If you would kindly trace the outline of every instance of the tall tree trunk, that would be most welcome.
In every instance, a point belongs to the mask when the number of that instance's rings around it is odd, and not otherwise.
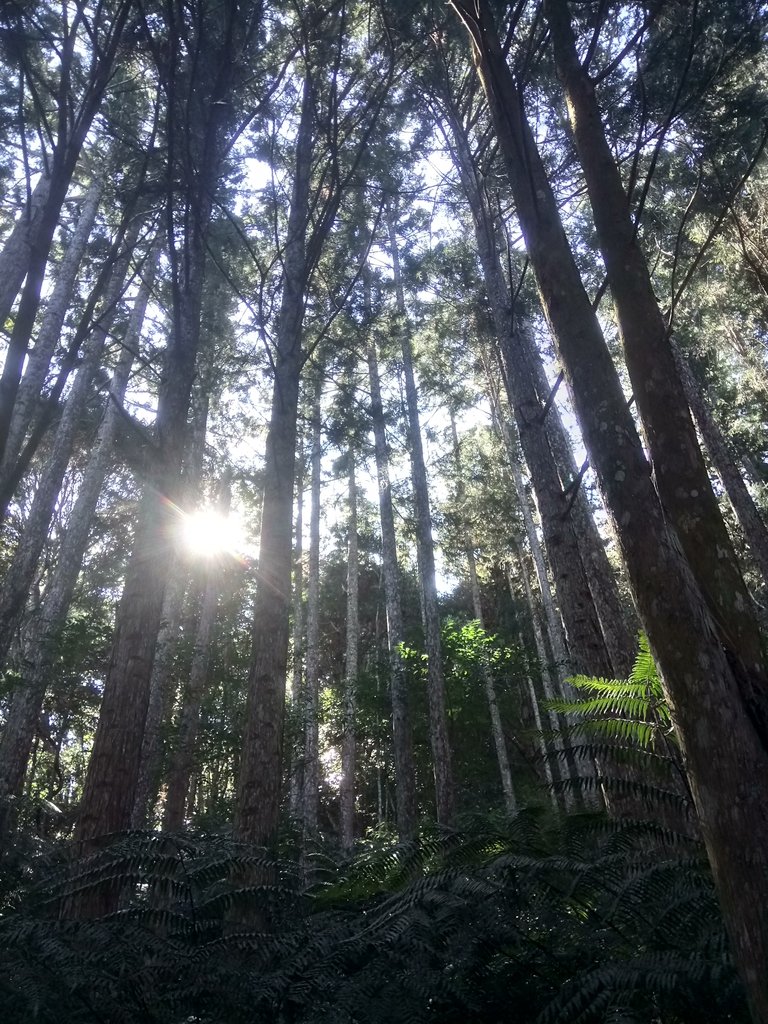
[[[416,524],[417,546],[422,603],[422,612],[427,660],[427,687],[430,733],[438,823],[449,825],[455,816],[455,795],[441,647],[441,630],[437,594],[436,574],[427,475],[421,433],[417,390],[413,362],[412,346],[406,319],[406,310],[394,216],[390,210],[388,221],[390,248],[399,314],[401,319],[401,345],[408,417],[408,433]]]
[[[316,385],[312,414],[311,484],[307,596],[306,670],[303,706],[303,726],[304,736],[302,822],[305,840],[312,840],[317,836],[319,815],[319,686],[320,662],[320,543],[322,460],[322,433],[321,412],[322,378],[320,375]]]
[[[89,240],[103,191],[103,181],[95,180],[85,195],[80,214],[69,245],[58,268],[54,287],[45,309],[33,350],[29,354],[25,371],[20,383],[9,429],[8,441],[0,469],[0,478],[6,478],[18,457],[25,437],[32,422],[54,351],[60,339],[67,311],[73,304],[73,294],[78,271]]]
[[[483,655],[482,664],[482,673],[491,722],[491,727],[503,791],[506,810],[511,815],[516,814],[518,809],[510,765],[506,739],[497,700],[495,679],[487,658]],[[465,552],[474,616],[481,628],[485,631],[485,625],[477,569],[474,540],[467,528]],[[461,505],[464,497],[463,471],[460,446],[453,407],[449,409],[450,422],[458,484],[458,497]]]
[[[48,534],[61,487],[73,449],[76,433],[98,369],[101,365],[102,357],[128,270],[130,249],[139,229],[138,221],[124,253],[117,265],[103,302],[102,313],[95,323],[84,349],[81,363],[66,401],[53,443],[52,451],[35,494],[28,518],[0,595],[0,664],[4,664],[16,631],[23,616],[28,596]]]
[[[73,18],[58,52],[60,61],[60,87],[55,98],[58,104],[57,133],[49,166],[47,191],[38,215],[24,219],[26,236],[19,250],[23,255],[24,267],[23,283],[0,379],[0,461],[4,456],[10,424],[22,371],[39,306],[47,262],[62,207],[84,143],[113,73],[115,60],[129,14],[133,7],[131,0],[120,0],[109,27],[93,24],[88,28],[94,57],[85,80],[87,84],[81,97],[74,97],[68,88],[75,79],[72,73],[80,28],[84,20],[80,17]],[[0,324],[7,320],[10,310],[0,305]],[[19,270],[12,269],[9,276],[18,277]],[[6,298],[13,302],[9,287]]]
[[[721,480],[757,566],[768,587],[768,528],[747,487],[727,440],[715,418],[706,396],[694,376],[683,355],[673,342],[676,361],[687,400],[715,469]]]
[[[239,840],[254,843],[271,843],[277,835],[280,809],[285,688],[288,653],[291,584],[292,518],[300,373],[303,365],[302,336],[305,305],[305,291],[309,276],[307,250],[314,123],[311,83],[308,76],[304,84],[301,115],[297,136],[294,179],[284,256],[284,280],[277,328],[272,404],[266,444],[258,585],[254,605],[254,621],[241,764],[238,778],[234,833]]]
[[[298,820],[301,810],[301,797],[303,789],[303,736],[299,728],[304,686],[304,563],[303,540],[304,478],[304,454],[300,449],[297,460],[296,501],[293,584],[293,624],[291,701],[296,727],[296,735],[291,753],[290,808],[292,817]]]
[[[663,315],[656,300],[648,266],[638,240],[620,173],[605,135],[593,83],[579,61],[566,0],[545,0],[544,9],[549,25],[556,66],[564,88],[576,147],[586,180],[598,238],[617,315],[627,365],[652,462],[656,488],[675,529],[690,566],[717,623],[724,646],[732,658],[742,660],[742,671],[753,679],[746,696],[762,719],[762,727],[768,737],[768,686],[757,619],[701,453]]]
[[[594,514],[582,482],[583,470],[577,470],[570,441],[556,406],[553,401],[546,417],[546,426],[551,448],[560,473],[562,483],[568,496],[569,514],[572,518],[583,565],[615,678],[626,678],[631,671],[635,656],[637,624],[624,608],[616,581],[615,572],[607,556],[603,540],[596,526]],[[541,404],[544,409],[551,393],[540,355],[537,350],[529,362]]]
[[[114,444],[120,417],[119,407],[123,400],[140,337],[148,296],[148,288],[145,283],[136,298],[121,354],[114,372],[95,448],[86,468],[69,520],[57,563],[45,593],[40,611],[31,621],[24,638],[23,675],[20,686],[14,693],[0,740],[0,838],[13,827],[13,815],[6,817],[4,803],[20,797],[37,724],[51,673],[57,641],[64,624],[80,571],[92,520],[114,453]]]
[[[186,562],[177,554],[171,559],[149,683],[149,694],[138,776],[131,818],[131,828],[141,829],[153,824],[153,814],[160,789],[164,754],[164,728],[172,715],[175,693],[173,674],[179,639],[184,602],[188,586],[188,568]]]
[[[530,363],[540,358],[526,325],[515,325],[509,286],[504,277],[498,253],[494,221],[477,169],[474,165],[465,131],[455,112],[450,111],[457,166],[472,215],[483,274],[504,370],[504,380],[517,427],[524,458],[530,472],[545,543],[567,636],[571,660],[576,671],[603,676],[612,676],[609,656],[588,582],[573,521],[568,514],[569,500],[562,487]]]
[[[170,755],[163,820],[163,831],[176,832],[184,828],[186,803],[196,759],[195,750],[199,729],[202,703],[209,675],[212,643],[222,585],[222,573],[226,570],[218,560],[209,556],[204,569],[205,580],[188,679],[183,694],[175,746]],[[231,479],[226,475],[221,482],[217,508],[222,516],[228,515],[231,499]]]
[[[39,231],[39,226],[45,215],[52,183],[50,174],[44,172],[40,176],[23,209],[14,223],[13,227],[0,252],[0,323],[7,323],[15,301],[24,281],[32,252],[32,246]]]
[[[191,159],[192,164],[169,165],[168,174],[182,173],[184,184],[181,201],[175,188],[170,188],[167,212],[168,240],[172,278],[172,325],[165,353],[155,425],[155,441],[117,617],[112,651],[83,796],[76,836],[86,851],[94,848],[96,838],[129,827],[135,804],[150,691],[151,672],[172,556],[174,531],[179,527],[173,507],[182,500],[181,469],[187,433],[187,419],[197,360],[208,234],[213,201],[225,148],[227,120],[232,117],[231,88],[240,53],[231,52],[232,38],[225,32],[227,52],[212,44],[204,52],[208,78],[198,69],[203,85],[196,94],[196,102],[178,110],[172,105],[167,114],[171,134],[185,118],[188,138],[194,142],[194,151],[177,154],[180,160]],[[114,886],[107,885],[70,900],[63,912],[69,916],[93,916],[115,909],[118,893]],[[183,247],[179,248],[176,203],[184,201]],[[188,66],[180,60],[173,71],[179,75]]]
[[[538,289],[571,389],[583,436],[615,527],[638,608],[662,676],[685,757],[689,777],[725,919],[756,1022],[768,1022],[768,920],[763,910],[768,900],[768,740],[757,700],[747,689],[740,658],[729,657],[722,643],[723,632],[670,530],[611,357],[566,240],[553,193],[524,112],[522,98],[507,65],[485,0],[450,0],[470,34]],[[640,378],[636,391],[647,383]]]
[[[342,849],[349,854],[354,844],[355,822],[356,727],[358,656],[360,627],[359,616],[359,589],[357,495],[354,452],[350,450],[348,454],[349,462],[348,501],[348,543],[346,649],[343,701],[343,728],[341,758],[342,775],[339,789]]]
[[[400,839],[406,841],[414,838],[418,826],[413,743],[406,677],[400,649],[404,638],[396,538],[391,487],[389,473],[389,459],[375,339],[371,336],[368,342],[368,363],[371,398],[371,414],[377,475],[382,545],[382,565],[387,621],[387,631],[390,671],[390,686],[393,720],[393,756],[395,772],[397,825]]]

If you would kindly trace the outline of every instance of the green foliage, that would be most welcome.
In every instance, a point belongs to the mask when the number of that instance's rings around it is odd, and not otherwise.
[[[579,818],[555,820],[529,810],[511,821],[475,816],[454,832],[426,835],[409,845],[373,845],[349,863],[317,862],[313,887],[302,889],[296,867],[218,836],[127,834],[87,861],[35,864],[38,882],[0,916],[0,995],[9,1024],[22,1021],[229,1022],[462,1022],[644,1021],[671,1024],[747,1021],[727,949],[703,850],[696,841],[652,825]],[[122,887],[122,909],[111,917],[86,921],[58,920],[68,896],[108,882]]]
[[[568,723],[568,739],[558,756],[564,756],[569,748],[579,757],[593,761],[597,766],[599,784],[611,813],[623,816],[658,818],[683,830],[695,832],[693,804],[683,766],[679,747],[659,675],[646,636],[640,633],[638,653],[628,680],[611,680],[580,675],[567,680],[574,691],[569,698],[546,702],[547,706],[565,717]]]

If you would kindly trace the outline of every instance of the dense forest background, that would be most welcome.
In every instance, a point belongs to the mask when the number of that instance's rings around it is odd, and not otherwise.
[[[516,0],[265,2],[261,0],[8,0],[0,6],[0,770],[0,992],[6,1021],[260,1022],[768,1022],[768,284],[766,8],[753,0]]]

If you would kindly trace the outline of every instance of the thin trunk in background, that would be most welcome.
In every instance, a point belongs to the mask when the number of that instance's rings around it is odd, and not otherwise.
[[[82,359],[63,409],[52,446],[52,450],[34,495],[32,506],[0,594],[0,665],[4,664],[17,629],[23,617],[29,594],[49,531],[61,487],[73,450],[76,434],[104,352],[129,269],[131,251],[139,230],[138,220],[127,238],[123,255],[115,266],[113,275],[103,299],[102,310],[84,347]]]
[[[755,562],[768,587],[768,528],[748,489],[729,444],[716,419],[706,395],[696,380],[683,354],[673,342],[674,352],[686,398],[714,467],[721,480]]]
[[[367,355],[371,396],[371,415],[377,476],[382,548],[382,568],[386,608],[393,732],[393,756],[395,772],[397,825],[400,840],[413,840],[418,828],[413,742],[406,676],[401,652],[404,634],[393,505],[389,469],[389,456],[375,340],[371,334],[368,343]]]
[[[96,217],[104,187],[102,180],[95,180],[85,194],[81,210],[70,242],[58,267],[54,286],[45,308],[33,349],[29,354],[13,410],[6,449],[0,467],[0,480],[8,476],[20,453],[24,439],[33,420],[54,351],[60,340],[67,312],[72,305],[76,279]]]
[[[408,325],[394,214],[390,209],[387,222],[398,312],[401,320],[400,331],[408,420],[408,437],[416,526],[416,534],[425,646],[427,658],[427,688],[430,736],[435,786],[437,821],[448,826],[455,816],[455,794],[442,657],[441,628],[437,596],[436,574],[428,484],[421,432],[418,396],[415,377],[411,339]]]
[[[511,815],[516,815],[518,808],[510,765],[506,739],[499,709],[494,676],[487,658],[483,654],[481,669],[491,723],[491,728],[503,791],[506,811]],[[485,626],[477,569],[474,540],[469,529],[465,527],[467,568],[474,616],[484,632]],[[449,413],[454,455],[458,484],[458,498],[461,506],[464,496],[463,473],[460,444],[457,430],[454,410],[450,406]]]
[[[348,453],[349,465],[348,492],[348,516],[346,650],[343,691],[343,727],[341,757],[342,775],[339,790],[341,826],[340,833],[342,849],[349,854],[354,845],[355,827],[356,724],[358,657],[360,626],[359,615],[359,577],[358,554],[357,491],[354,453],[351,449]]]
[[[296,735],[291,753],[290,780],[290,809],[293,819],[300,816],[303,785],[303,735],[300,728],[304,681],[304,563],[303,540],[304,496],[304,455],[300,445],[297,459],[296,500],[293,583],[292,667],[291,700]]]
[[[312,418],[309,551],[308,556],[306,656],[306,673],[303,706],[303,729],[304,735],[302,825],[305,840],[312,840],[318,832],[320,775],[319,768],[319,685],[320,663],[320,535],[322,468],[322,430],[321,411],[322,377],[318,377],[313,401]]]

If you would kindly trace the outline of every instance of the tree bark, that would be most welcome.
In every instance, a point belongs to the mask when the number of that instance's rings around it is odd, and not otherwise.
[[[34,346],[28,357],[26,368],[20,383],[9,429],[8,439],[0,470],[0,479],[6,479],[19,455],[25,437],[32,422],[55,348],[60,339],[67,311],[71,306],[77,274],[89,240],[103,191],[103,181],[95,180],[86,193],[78,220],[69,245],[59,266],[54,287],[46,306]]]
[[[517,813],[518,809],[510,765],[506,739],[497,700],[495,679],[488,660],[483,656],[481,669],[491,723],[491,727],[507,813],[513,815]],[[474,540],[468,530],[465,549],[474,616],[483,631],[485,625],[478,579]],[[464,487],[460,445],[453,408],[449,408],[450,422],[458,484],[458,496],[460,504],[463,500],[465,491]]]
[[[39,613],[31,619],[24,638],[23,675],[20,687],[14,692],[0,743],[0,838],[13,828],[13,808],[3,807],[5,800],[12,802],[22,794],[23,782],[46,689],[51,679],[51,669],[60,632],[64,625],[81,567],[90,528],[104,481],[114,456],[114,444],[120,417],[118,407],[122,404],[139,340],[149,291],[145,284],[136,297],[122,351],[114,372],[104,414],[93,454],[89,460],[67,527],[57,563],[45,593]]]
[[[343,699],[343,728],[341,758],[342,777],[339,788],[342,850],[349,854],[354,846],[355,828],[356,723],[358,656],[360,627],[359,616],[359,590],[357,496],[354,452],[350,450],[348,454],[349,462],[348,501],[348,548],[346,650]]]
[[[285,688],[288,653],[292,542],[292,512],[296,453],[299,382],[303,363],[302,336],[305,305],[305,290],[310,273],[307,250],[314,123],[311,85],[308,76],[304,83],[301,115],[297,136],[294,179],[284,256],[284,280],[277,328],[272,405],[266,444],[258,585],[254,606],[254,621],[241,764],[238,780],[234,830],[239,841],[261,844],[271,844],[277,835],[280,811]]]
[[[212,644],[222,586],[222,574],[225,570],[221,562],[209,555],[204,568],[205,580],[189,675],[183,694],[176,743],[170,754],[163,819],[163,830],[169,832],[181,831],[184,827],[187,798],[196,761],[195,748],[199,731],[201,708],[209,675]],[[231,484],[229,476],[225,475],[221,482],[217,509],[222,516],[228,515],[231,499]]]
[[[422,600],[422,611],[427,662],[427,689],[431,746],[435,786],[437,819],[440,824],[449,825],[455,816],[455,797],[441,646],[441,637],[428,485],[420,426],[418,399],[411,342],[406,322],[406,310],[394,217],[390,211],[388,222],[390,248],[398,309],[401,319],[401,346],[408,418],[408,433],[412,483],[416,521],[417,548]]]
[[[48,534],[61,487],[72,453],[76,432],[97,371],[101,365],[102,357],[128,270],[132,237],[127,240],[127,248],[117,265],[103,301],[102,310],[84,347],[82,361],[65,404],[52,447],[52,451],[35,494],[28,518],[0,595],[0,664],[4,664],[16,632],[23,616],[30,590]],[[134,230],[137,236],[139,228],[138,221]]]
[[[312,414],[311,482],[307,596],[306,673],[303,706],[303,724],[304,736],[302,823],[305,842],[317,837],[319,816],[319,686],[320,664],[320,539],[322,464],[322,435],[321,412],[322,378],[319,377],[315,389]]]
[[[573,134],[589,193],[596,229],[623,341],[625,357],[652,462],[656,489],[675,529],[690,566],[717,623],[725,649],[742,662],[743,673],[753,677],[747,697],[763,720],[763,730],[768,738],[768,686],[757,619],[711,485],[683,389],[664,319],[655,296],[647,262],[641,249],[619,171],[606,138],[593,84],[579,61],[566,0],[545,0],[544,9],[549,25],[556,66],[564,88]]]
[[[23,209],[14,223],[13,227],[0,252],[0,323],[7,323],[15,301],[24,281],[32,252],[32,246],[44,216],[52,184],[50,174],[44,172],[40,176]]]
[[[763,724],[744,691],[743,669],[722,647],[722,632],[669,527],[607,347],[564,234],[555,198],[522,107],[522,99],[504,58],[487,4],[450,0],[470,34],[538,288],[571,389],[583,436],[615,527],[638,608],[662,676],[678,733],[727,927],[756,1021],[768,1022],[768,920],[763,910],[768,900],[768,745]]]
[[[672,343],[681,380],[689,406],[697,424],[713,465],[722,482],[729,500],[737,517],[757,567],[768,586],[768,528],[747,487],[728,442],[714,416],[708,401],[679,348]]]
[[[479,254],[504,371],[504,380],[517,427],[524,458],[530,472],[545,543],[567,636],[571,660],[576,671],[604,676],[612,676],[609,656],[582,560],[574,522],[568,514],[569,500],[562,487],[530,363],[540,359],[526,325],[515,325],[509,286],[505,280],[496,245],[496,233],[492,214],[471,156],[468,141],[455,111],[451,111],[451,126],[455,145],[456,163],[472,215]]]
[[[393,720],[393,756],[395,772],[397,825],[400,838],[404,842],[414,838],[418,829],[413,743],[406,677],[401,652],[404,635],[400,591],[400,583],[392,496],[389,472],[389,458],[375,339],[371,336],[368,342],[368,365],[371,396],[371,414],[377,476],[382,545],[382,568],[385,596],[390,674],[390,686]]]
[[[301,811],[301,797],[303,789],[303,738],[298,727],[301,720],[304,682],[304,563],[303,540],[304,476],[304,451],[300,451],[298,457],[296,488],[296,504],[293,582],[293,627],[291,700],[296,726],[296,735],[291,755],[290,808],[292,817],[299,819]]]

